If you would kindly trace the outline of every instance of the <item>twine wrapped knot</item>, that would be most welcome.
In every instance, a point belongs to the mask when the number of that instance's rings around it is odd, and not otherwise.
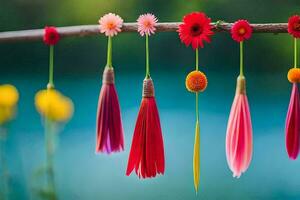
[[[143,85],[143,89],[142,96],[147,98],[148,97],[154,97],[154,87],[153,82],[151,78],[146,78],[145,80],[144,78]]]
[[[103,74],[103,76],[102,83],[105,84],[114,84],[114,69],[112,68],[105,67]]]
[[[246,80],[244,76],[239,76],[237,79],[236,94],[246,94]]]

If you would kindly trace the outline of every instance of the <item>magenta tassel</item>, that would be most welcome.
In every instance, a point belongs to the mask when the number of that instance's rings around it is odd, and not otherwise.
[[[110,154],[112,152],[118,152],[124,150],[124,137],[121,116],[120,107],[116,90],[114,83],[114,72],[112,68],[106,67],[103,74],[103,83],[100,94],[99,99],[98,105],[96,135],[97,133],[96,151],[97,153],[101,152]]]
[[[289,158],[295,160],[297,157],[299,152],[300,128],[300,111],[299,92],[297,84],[298,83],[293,83],[293,86],[288,109],[286,120],[286,128],[285,126],[286,132],[286,147]]]

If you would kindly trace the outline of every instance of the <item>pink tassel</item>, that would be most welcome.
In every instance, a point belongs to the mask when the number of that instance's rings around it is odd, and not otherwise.
[[[134,169],[136,174],[141,178],[150,178],[154,177],[158,174],[164,174],[165,167],[164,150],[162,133],[160,123],[159,115],[154,95],[154,89],[152,80],[149,78],[144,80],[143,97],[138,115],[133,137],[129,158],[127,168],[126,175],[129,176]]]
[[[245,172],[249,166],[252,156],[252,131],[251,118],[249,108],[248,100],[246,95],[245,80],[244,76],[239,76],[237,80],[237,85],[236,94],[232,105],[228,123],[227,127],[226,142],[226,152],[227,160],[229,167],[233,173],[233,177],[240,178],[241,174]]]
[[[98,105],[96,135],[97,133],[96,151],[97,153],[101,152],[110,154],[112,152],[118,152],[124,150],[124,137],[120,109],[118,98],[114,83],[114,73],[113,68],[106,67],[103,74],[103,83],[100,94],[99,99]]]
[[[293,86],[288,109],[286,120],[286,128],[285,126],[286,132],[286,147],[289,158],[295,160],[297,157],[299,152],[300,128],[300,111],[299,92],[297,84],[298,83],[293,83]]]

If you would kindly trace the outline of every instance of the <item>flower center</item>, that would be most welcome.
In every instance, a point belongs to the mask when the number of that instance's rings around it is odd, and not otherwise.
[[[115,29],[116,25],[114,24],[116,23],[110,22],[107,24],[107,28],[111,30],[114,29]]]
[[[300,31],[300,21],[299,21],[295,23],[293,27],[295,29],[293,30]]]
[[[240,28],[238,32],[239,34],[240,35],[244,35],[246,32],[245,28]]]
[[[146,21],[145,20],[144,25],[146,28],[150,28],[151,26],[151,22],[150,21]]]
[[[56,38],[56,35],[53,33],[52,32],[49,36],[49,38],[53,40],[54,39]]]
[[[194,24],[191,28],[191,35],[194,36],[198,36],[198,35],[202,34],[203,31],[201,26],[198,24]]]

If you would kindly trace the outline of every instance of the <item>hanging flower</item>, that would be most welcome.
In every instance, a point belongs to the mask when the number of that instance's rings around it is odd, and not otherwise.
[[[19,94],[17,90],[13,85],[5,84],[4,85],[0,85],[0,126],[10,121],[14,118],[15,115],[16,105],[19,99]]]
[[[72,117],[73,113],[73,104],[71,100],[63,95],[61,93],[54,89],[46,89],[38,92],[37,93],[35,97],[35,104],[36,108],[38,111],[42,116],[55,122],[65,122],[69,120]]]
[[[111,13],[109,13],[100,18],[99,23],[100,24],[99,29],[101,33],[105,33],[106,36],[112,37],[118,34],[118,32],[121,32],[121,28],[123,24],[123,19],[118,15]]]
[[[239,178],[248,168],[250,164],[252,156],[253,143],[252,134],[252,127],[250,111],[248,100],[246,93],[246,80],[244,75],[243,56],[243,41],[250,38],[252,30],[249,24],[246,20],[237,20],[232,27],[231,31],[232,39],[240,43],[240,74],[237,79],[236,91],[233,103],[231,109],[227,126],[226,139],[226,152],[227,162],[230,169],[233,173],[233,177]]]
[[[183,17],[183,23],[179,25],[179,30],[178,28],[179,35],[181,42],[185,44],[187,46],[192,45],[193,49],[196,49],[200,47],[203,48],[204,46],[204,40],[208,43],[212,42],[211,41],[210,37],[213,35],[211,23],[211,19],[206,16],[205,13],[199,12],[194,12],[187,15]]]
[[[138,28],[138,32],[139,32],[141,36],[147,35],[150,36],[150,35],[155,33],[156,29],[155,25],[156,26],[158,21],[156,17],[152,14],[147,13],[147,14],[140,15],[138,19],[137,20]]]
[[[53,45],[57,44],[60,38],[60,37],[56,28],[57,27],[51,26],[47,27],[47,25],[44,30],[44,35],[43,39],[45,44],[50,45],[50,46]]]
[[[129,176],[134,169],[139,178],[151,178],[156,177],[157,174],[164,174],[165,168],[165,163],[164,148],[162,132],[160,122],[159,114],[155,98],[154,91],[154,85],[150,75],[149,54],[149,42],[148,37],[155,32],[155,28],[154,27],[157,21],[154,15],[148,14],[139,17],[138,22],[139,26],[139,30],[141,36],[146,35],[145,39],[146,53],[146,74],[143,83],[142,101],[140,107],[134,131],[130,152],[127,166],[126,175]]]
[[[203,92],[206,88],[208,83],[207,80],[206,75],[202,72],[196,70],[191,72],[190,72],[186,78],[186,88],[191,92]]]
[[[100,32],[105,34],[108,38],[107,61],[103,74],[102,85],[98,101],[96,133],[96,153],[105,153],[109,154],[113,152],[118,152],[124,150],[124,133],[122,124],[120,107],[117,92],[115,86],[115,76],[114,69],[112,65],[112,37],[121,31],[123,20],[117,15],[110,13],[104,16],[99,20],[100,26]]]
[[[252,28],[247,20],[237,20],[233,25],[231,29],[231,33],[233,40],[237,41],[238,42],[243,42],[241,41],[248,40],[252,35]]]
[[[288,21],[288,33],[294,37],[296,38],[300,38],[300,17],[299,15],[295,15],[291,17],[290,17]]]

